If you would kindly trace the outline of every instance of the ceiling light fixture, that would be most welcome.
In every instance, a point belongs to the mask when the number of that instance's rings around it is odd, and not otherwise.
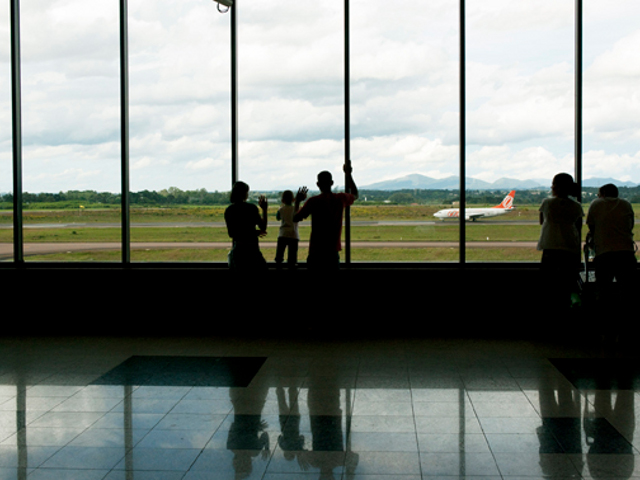
[[[230,8],[233,4],[233,0],[212,0],[217,3],[217,7],[220,12],[224,13],[228,12]],[[224,10],[221,9],[221,5],[228,7]]]

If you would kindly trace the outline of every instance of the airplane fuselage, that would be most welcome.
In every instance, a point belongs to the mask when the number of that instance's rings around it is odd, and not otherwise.
[[[465,209],[465,220],[474,220],[478,218],[482,218],[493,217],[505,214],[513,210],[515,208],[497,208],[494,207],[490,208],[469,208]],[[442,219],[455,218],[459,218],[460,214],[460,210],[456,208],[454,209],[449,209],[441,210],[435,213],[434,216]]]
[[[512,190],[503,200],[500,204],[493,207],[481,208],[465,208],[465,220],[470,220],[474,221],[479,218],[485,218],[499,216],[514,210],[513,203],[515,195],[515,190]],[[460,218],[460,209],[458,208],[440,210],[434,214],[434,216],[443,220],[450,218]]]

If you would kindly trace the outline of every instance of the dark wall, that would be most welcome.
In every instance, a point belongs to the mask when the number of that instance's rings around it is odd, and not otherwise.
[[[210,266],[151,265],[126,267],[31,265],[21,268],[4,266],[0,270],[5,298],[5,333],[34,334],[166,335],[208,335],[222,333],[262,336],[283,336],[311,331],[329,336],[406,336],[452,334],[492,336],[536,336],[553,334],[564,329],[584,328],[591,312],[586,308],[557,312],[548,303],[548,286],[543,283],[537,264],[499,265],[392,267],[360,266],[320,275],[301,269],[295,272],[270,270],[266,272],[244,275],[233,274],[225,268]],[[19,307],[10,314],[14,302]]]

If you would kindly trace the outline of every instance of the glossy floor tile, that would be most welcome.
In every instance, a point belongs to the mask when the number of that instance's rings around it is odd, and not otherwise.
[[[555,344],[539,342],[441,339],[320,341],[225,338],[176,338],[126,339],[122,338],[0,338],[0,479],[203,480],[240,478],[270,480],[323,479],[383,480],[454,479],[640,479],[640,441],[637,416],[640,363],[633,353],[599,349],[598,345]]]

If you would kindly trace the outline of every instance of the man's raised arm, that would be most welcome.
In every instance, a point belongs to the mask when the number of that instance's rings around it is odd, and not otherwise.
[[[356,185],[352,177],[352,169],[351,162],[348,158],[345,162],[343,169],[345,173],[345,187],[347,192],[352,194],[357,200],[358,196],[358,190]]]

